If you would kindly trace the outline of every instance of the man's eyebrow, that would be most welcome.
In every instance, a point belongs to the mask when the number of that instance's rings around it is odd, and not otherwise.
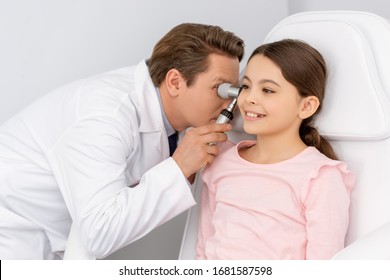
[[[213,82],[223,83],[227,83],[229,82],[225,79],[220,77],[215,77],[217,78],[213,79]]]

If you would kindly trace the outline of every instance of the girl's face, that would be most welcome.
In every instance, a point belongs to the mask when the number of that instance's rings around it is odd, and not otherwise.
[[[247,64],[245,75],[242,82],[243,88],[238,99],[238,105],[243,118],[244,129],[247,133],[260,136],[293,135],[298,134],[300,125],[302,120],[300,116],[303,100],[298,93],[297,89],[284,78],[279,67],[270,59],[262,55],[255,55]]]

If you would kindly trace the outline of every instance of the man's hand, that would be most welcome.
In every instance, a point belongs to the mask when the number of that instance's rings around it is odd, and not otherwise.
[[[212,162],[219,151],[218,145],[208,145],[211,143],[225,142],[227,139],[225,132],[230,131],[232,127],[230,124],[213,124],[195,128],[188,130],[179,144],[172,157],[175,160],[182,171],[187,178],[202,168],[207,164]]]

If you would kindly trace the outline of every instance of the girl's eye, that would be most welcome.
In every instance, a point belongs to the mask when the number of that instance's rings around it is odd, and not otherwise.
[[[268,88],[263,88],[263,92],[266,93],[274,93],[274,91]]]
[[[244,84],[241,85],[242,90],[248,89],[249,88],[248,85]]]

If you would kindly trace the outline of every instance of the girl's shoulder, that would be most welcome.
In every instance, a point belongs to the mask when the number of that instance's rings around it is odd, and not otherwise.
[[[334,160],[329,158],[313,147],[308,147],[305,151],[308,153],[305,155],[307,158],[306,164],[308,169],[310,166],[310,172],[307,172],[307,178],[308,182],[316,180],[321,180],[330,181],[336,177],[340,178],[343,182],[349,193],[352,189],[355,183],[355,176],[350,170],[347,163],[340,160]]]
[[[239,170],[242,166],[246,164],[240,157],[238,153],[238,149],[243,145],[252,145],[256,142],[250,141],[242,141],[238,143],[233,142],[229,141],[218,143],[219,152],[212,163],[207,165],[203,171],[204,177],[211,176],[220,176],[222,172],[227,172],[230,170]]]
[[[335,166],[339,164],[344,164],[342,161],[330,159],[316,148],[312,146],[309,146],[303,151],[295,157],[295,164],[298,163],[307,164],[316,167],[324,165],[330,165]]]
[[[223,142],[218,144],[220,149],[219,153],[220,154],[216,157],[219,158],[226,156],[231,156],[236,157],[239,149],[246,146],[247,147],[254,145],[256,142],[257,141],[249,140],[244,140],[237,143],[233,142],[228,140],[229,141]]]

